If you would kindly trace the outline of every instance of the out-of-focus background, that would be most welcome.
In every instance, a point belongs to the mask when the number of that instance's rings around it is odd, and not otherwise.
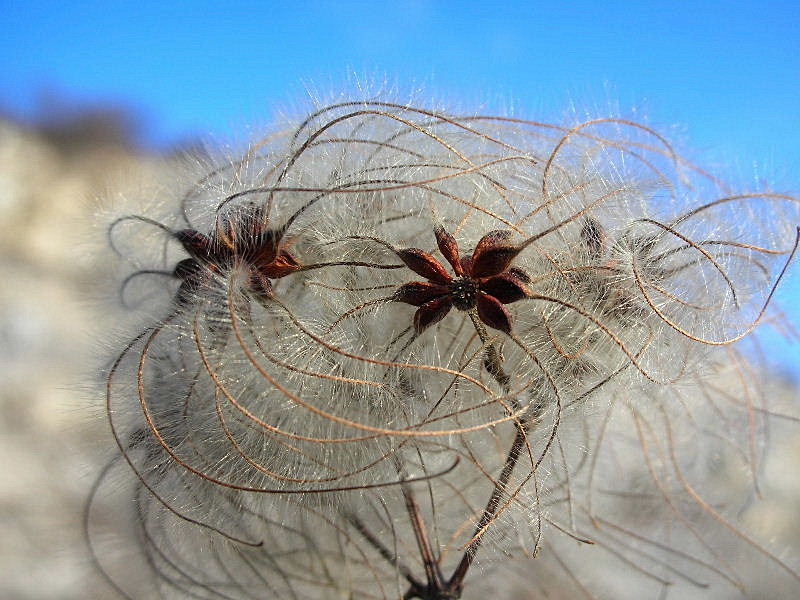
[[[100,349],[118,317],[103,299],[113,276],[94,216],[105,200],[137,194],[142,182],[161,177],[179,151],[211,139],[243,141],[282,111],[308,104],[308,95],[326,100],[363,91],[403,97],[556,122],[573,112],[617,115],[646,121],[676,140],[692,160],[729,179],[737,189],[758,188],[800,194],[800,18],[793,2],[630,3],[608,8],[595,3],[404,2],[384,8],[369,2],[310,2],[291,9],[290,3],[116,2],[70,4],[5,0],[0,7],[0,457],[0,598],[34,599],[108,598],[112,594],[92,572],[81,535],[81,512],[97,465],[112,453],[94,375],[107,351]],[[765,522],[793,514],[800,492],[796,464],[800,442],[793,453],[770,465],[773,494]],[[767,330],[762,339],[772,381],[781,381],[785,396],[791,397],[800,371],[800,347]],[[777,298],[791,320],[800,323],[800,265],[796,265]],[[800,542],[788,536],[778,543],[799,549]],[[102,514],[99,518],[113,525],[114,514]]]

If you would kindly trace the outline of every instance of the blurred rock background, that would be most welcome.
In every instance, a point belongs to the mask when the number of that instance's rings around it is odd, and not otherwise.
[[[114,277],[102,228],[93,217],[106,200],[135,191],[142,182],[162,177],[172,158],[148,154],[135,147],[135,122],[124,111],[96,110],[72,114],[34,126],[0,118],[0,457],[0,599],[62,600],[116,597],[93,568],[85,544],[82,519],[88,491],[101,466],[116,453],[105,422],[98,372],[103,333],[121,318],[113,303],[100,300],[112,288],[103,281]],[[753,503],[741,520],[795,564],[800,552],[800,424],[788,422],[777,428],[774,440],[782,448],[764,464],[764,501]],[[751,598],[785,598],[783,592],[752,572]],[[510,598],[541,597],[524,580],[525,567],[521,565],[522,576],[508,582]],[[797,400],[795,383],[784,379],[774,388],[785,404]],[[117,527],[114,512],[103,510],[102,499],[96,510],[99,529]],[[742,557],[741,569],[748,569],[748,557]],[[713,593],[700,597],[727,598]]]
[[[133,120],[121,110],[93,110],[63,116],[35,127],[0,118],[0,457],[0,599],[68,599],[114,597],[93,570],[86,551],[82,527],[82,513],[90,486],[101,464],[113,454],[113,443],[106,430],[97,383],[99,334],[114,322],[113,305],[106,302],[99,311],[101,282],[112,274],[110,264],[96,248],[102,248],[102,231],[95,228],[93,216],[101,200],[125,192],[125,182],[142,181],[169,163],[164,157],[147,157],[133,146]]]

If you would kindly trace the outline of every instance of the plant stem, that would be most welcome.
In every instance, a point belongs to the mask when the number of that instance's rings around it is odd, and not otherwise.
[[[516,434],[506,457],[500,474],[495,482],[492,492],[481,517],[475,528],[472,541],[468,546],[452,576],[444,585],[429,575],[428,587],[422,589],[413,584],[404,597],[404,600],[416,598],[423,600],[456,600],[461,597],[465,578],[481,546],[483,529],[495,518],[500,501],[525,445],[527,434],[526,425],[519,421],[515,421]],[[500,353],[496,346],[490,343],[488,334],[483,324],[473,311],[468,314],[481,340],[486,346],[484,365],[488,372],[497,382],[506,394],[510,391],[510,377],[503,368]],[[409,507],[409,514],[418,514],[419,509],[415,506],[413,511]],[[510,404],[513,410],[519,408],[518,404],[515,400]],[[429,566],[426,561],[426,572]],[[406,496],[407,504],[410,496]],[[438,573],[438,564],[435,571]]]

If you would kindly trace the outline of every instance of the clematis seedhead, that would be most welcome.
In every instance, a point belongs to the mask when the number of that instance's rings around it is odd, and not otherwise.
[[[531,280],[523,269],[509,266],[522,249],[518,246],[508,243],[513,233],[505,230],[490,231],[479,240],[471,256],[461,255],[458,244],[453,235],[440,226],[436,226],[434,233],[439,250],[451,267],[453,275],[432,254],[417,248],[396,250],[397,256],[413,271],[428,280],[410,282],[400,286],[393,300],[419,307],[413,318],[414,330],[418,334],[445,318],[452,308],[465,312],[476,311],[478,318],[489,327],[511,334],[512,328],[512,316],[504,305],[525,299],[530,294],[525,285]]]

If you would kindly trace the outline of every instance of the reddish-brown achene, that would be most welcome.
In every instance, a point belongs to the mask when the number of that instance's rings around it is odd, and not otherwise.
[[[414,327],[417,334],[443,319],[453,307],[462,311],[471,311],[475,309],[480,320],[488,326],[510,334],[512,327],[512,317],[504,305],[523,299],[529,295],[526,285],[531,281],[524,269],[509,266],[521,249],[507,242],[512,232],[504,230],[491,231],[480,239],[471,256],[461,255],[455,238],[441,226],[436,226],[434,232],[440,252],[451,266],[455,277],[431,254],[418,248],[409,248],[396,251],[399,258],[413,271],[428,280],[410,282],[400,286],[392,300],[419,307],[414,316]]]
[[[178,303],[187,302],[198,289],[216,274],[220,274],[236,264],[242,264],[249,273],[248,288],[259,299],[269,299],[272,295],[272,286],[270,280],[283,277],[301,269],[301,265],[292,253],[280,246],[280,232],[266,228],[266,220],[263,215],[263,209],[254,205],[242,205],[234,208],[219,218],[215,229],[209,237],[192,229],[179,230],[175,235],[191,257],[180,262],[176,267],[174,273],[182,282],[177,295]]]

